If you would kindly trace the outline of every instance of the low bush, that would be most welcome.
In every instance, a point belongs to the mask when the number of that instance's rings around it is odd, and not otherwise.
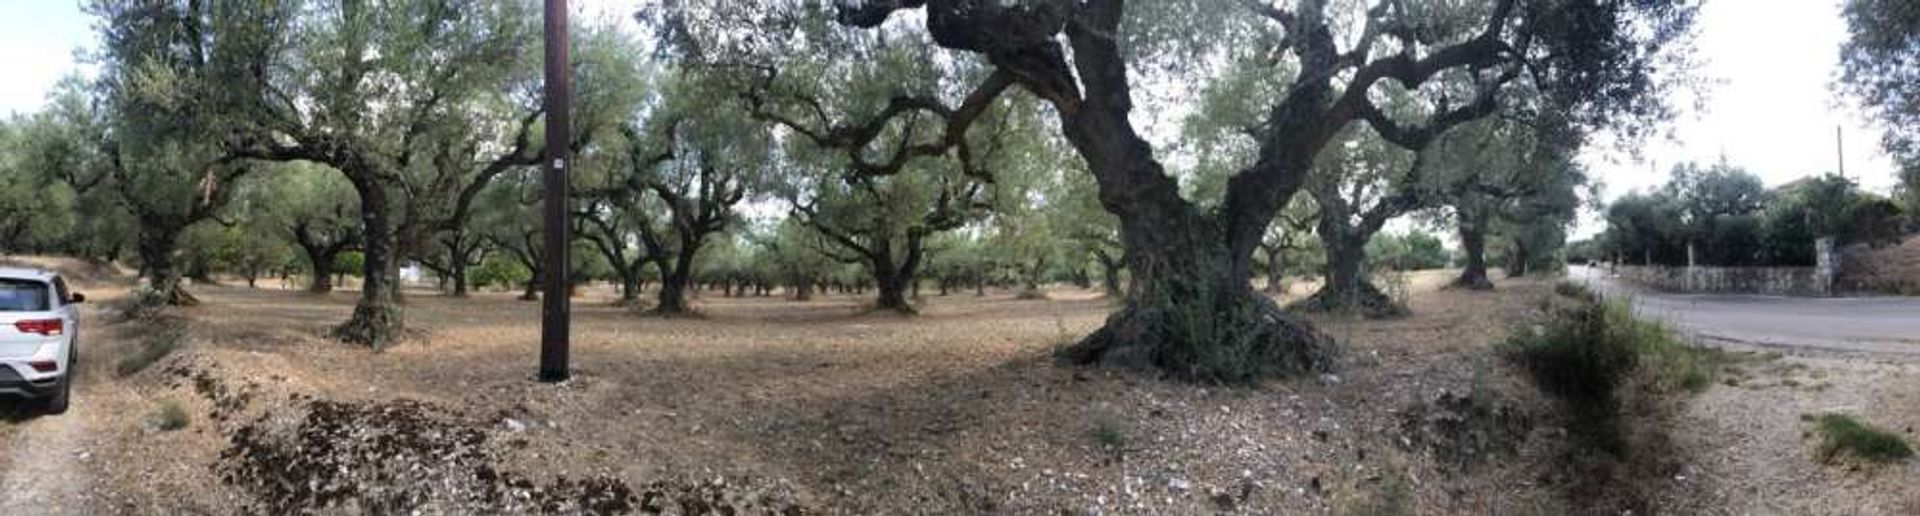
[[[1906,459],[1914,454],[1910,446],[1898,435],[1874,427],[1845,414],[1827,414],[1817,418],[1815,430],[1821,439],[1815,450],[1816,457],[1823,463],[1833,463],[1844,457],[1851,457],[1873,463],[1889,463]]]
[[[148,415],[145,423],[150,428],[157,431],[172,431],[186,428],[190,422],[190,416],[179,402],[172,400],[168,400],[161,403],[153,412]]]
[[[167,356],[177,349],[183,339],[183,334],[179,329],[169,328],[157,331],[152,339],[141,343],[129,354],[121,358],[116,365],[116,374],[123,377],[138,373]]]
[[[1636,380],[1653,391],[1664,392],[1679,390],[1697,391],[1710,385],[1719,362],[1719,352],[1687,345],[1658,323],[1636,319],[1625,302],[1586,301],[1571,308],[1554,309],[1543,322],[1516,330],[1495,347],[1504,357],[1523,368],[1537,387],[1566,403],[1574,420],[1571,431],[1588,445],[1616,455],[1625,453],[1624,426],[1621,416],[1620,388]],[[1568,296],[1590,299],[1591,294]]]

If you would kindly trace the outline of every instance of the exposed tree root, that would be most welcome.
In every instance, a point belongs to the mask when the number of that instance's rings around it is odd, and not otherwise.
[[[1464,272],[1448,284],[1447,288],[1461,289],[1479,291],[1486,291],[1495,290],[1495,285],[1490,281],[1484,270],[1477,273],[1470,272]]]
[[[334,337],[348,343],[361,345],[376,349],[382,349],[395,343],[404,335],[405,329],[401,312],[397,306],[360,304],[356,306],[350,319],[332,331]]]
[[[1350,292],[1344,292],[1328,287],[1323,287],[1310,297],[1291,304],[1287,309],[1306,312],[1357,314],[1367,318],[1378,319],[1400,317],[1410,313],[1406,307],[1398,303],[1369,283],[1362,281]]]
[[[1257,384],[1262,381],[1332,370],[1339,353],[1339,345],[1307,322],[1283,311],[1272,300],[1248,292],[1216,310],[1211,306],[1190,306],[1174,303],[1133,303],[1110,317],[1102,328],[1075,344],[1060,350],[1058,358],[1070,364],[1090,364],[1163,373],[1186,381],[1241,385]]]

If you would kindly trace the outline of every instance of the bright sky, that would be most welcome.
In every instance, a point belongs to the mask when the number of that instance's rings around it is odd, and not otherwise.
[[[1842,133],[1846,174],[1871,190],[1887,193],[1896,182],[1893,164],[1877,145],[1881,130],[1829,89],[1837,73],[1839,46],[1847,35],[1838,0],[1708,0],[1701,13],[1696,52],[1702,65],[1696,74],[1714,82],[1706,87],[1704,103],[1698,110],[1689,109],[1672,127],[1672,140],[1643,142],[1641,161],[1616,152],[1591,151],[1581,157],[1591,172],[1605,183],[1603,196],[1609,200],[1634,189],[1646,189],[1664,182],[1672,165],[1681,161],[1714,162],[1721,157],[1756,174],[1770,186],[1837,169],[1836,128]],[[1585,237],[1603,228],[1591,213],[1575,233]],[[1692,104],[1692,99],[1675,99],[1677,104]]]
[[[1605,185],[1603,197],[1612,199],[1632,189],[1644,189],[1661,183],[1672,164],[1682,161],[1712,162],[1722,158],[1755,172],[1771,186],[1836,169],[1835,127],[1844,134],[1846,173],[1874,191],[1887,192],[1895,182],[1894,166],[1876,145],[1880,130],[1830,92],[1840,44],[1846,35],[1837,0],[1709,0],[1701,13],[1697,47],[1701,77],[1714,81],[1705,88],[1706,97],[1698,110],[1691,109],[1693,98],[1674,99],[1690,108],[1672,127],[1674,139],[1642,143],[1640,160],[1617,152],[1589,151],[1582,159]],[[91,19],[80,11],[78,0],[0,0],[0,50],[8,76],[0,84],[0,113],[37,111],[57,81],[80,67],[75,49],[92,44]],[[591,16],[625,16],[637,2],[619,0],[574,0]],[[1600,229],[1595,217],[1588,215],[1575,235],[1588,236]]]

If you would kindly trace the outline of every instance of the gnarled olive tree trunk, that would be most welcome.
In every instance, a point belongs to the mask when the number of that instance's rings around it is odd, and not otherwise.
[[[1458,209],[1458,229],[1464,256],[1463,271],[1450,285],[1471,290],[1491,290],[1495,287],[1488,276],[1485,255],[1486,233],[1486,215],[1483,210],[1472,208]]]
[[[185,228],[184,224],[148,218],[141,222],[138,238],[138,251],[141,261],[141,271],[149,286],[155,293],[155,300],[174,306],[191,306],[199,303],[197,298],[186,292],[182,285],[183,274],[176,262],[177,241]]]
[[[877,292],[875,308],[907,314],[918,313],[909,300],[907,291],[916,280],[924,252],[923,238],[916,234],[909,234],[903,250],[907,254],[896,264],[891,243],[883,239],[873,247],[873,252],[867,256]]]
[[[404,328],[403,312],[398,300],[398,222],[395,218],[392,191],[386,185],[370,180],[353,180],[355,188],[359,195],[364,238],[363,247],[364,259],[361,295],[350,318],[332,331],[336,337],[347,342],[379,348],[392,343],[399,338]]]
[[[1292,308],[1300,310],[1355,313],[1368,317],[1388,317],[1404,315],[1406,310],[1372,283],[1368,276],[1365,247],[1368,238],[1342,232],[1331,232],[1322,227],[1323,243],[1326,253],[1326,263],[1323,269],[1323,284],[1314,294],[1294,304]]]
[[[1207,212],[1180,197],[1177,186],[1152,156],[1151,147],[1126,124],[1126,98],[1107,98],[1092,90],[1086,102],[1074,115],[1063,115],[1063,130],[1100,181],[1100,201],[1119,217],[1126,262],[1133,275],[1125,304],[1103,327],[1062,353],[1065,360],[1163,372],[1191,380],[1239,384],[1331,368],[1339,349],[1333,340],[1252,289],[1252,252],[1284,196],[1258,195],[1231,196],[1217,211]],[[1302,174],[1294,174],[1290,184],[1241,184],[1245,175],[1236,178],[1232,189],[1296,191]],[[1296,167],[1302,172],[1311,164],[1311,153],[1304,156],[1273,156],[1263,166]],[[1125,78],[1102,78],[1123,82]]]

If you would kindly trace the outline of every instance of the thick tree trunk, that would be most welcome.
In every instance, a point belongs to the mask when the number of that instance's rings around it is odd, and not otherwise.
[[[469,285],[467,274],[469,265],[467,251],[464,247],[464,238],[461,233],[456,233],[443,243],[448,252],[450,281],[453,283],[451,297],[464,298],[469,296]]]
[[[1021,284],[1021,289],[1016,295],[1016,299],[1027,300],[1039,300],[1048,298],[1046,294],[1042,289],[1040,285],[1045,269],[1046,260],[1042,259],[1038,261],[1022,273],[1020,278]]]
[[[813,295],[814,282],[809,278],[804,277],[798,274],[794,274],[791,279],[790,285],[793,290],[792,300],[801,302],[810,301]]]
[[[620,306],[635,306],[639,301],[642,268],[642,264],[618,264],[614,266],[618,269],[621,296],[616,304]]]
[[[884,310],[890,310],[905,314],[911,314],[917,312],[909,302],[906,295],[906,282],[899,277],[900,273],[888,267],[875,267],[876,285],[878,293],[876,304],[876,308]]]
[[[1529,272],[1530,263],[1532,256],[1530,251],[1519,238],[1515,238],[1506,269],[1509,277],[1525,277]]]
[[[1472,290],[1492,290],[1494,285],[1488,276],[1485,258],[1485,228],[1478,220],[1467,215],[1465,210],[1461,210],[1459,225],[1459,233],[1465,258],[1462,273],[1451,284],[1456,287]]]
[[[1193,381],[1245,384],[1304,372],[1330,370],[1337,353],[1337,345],[1307,322],[1285,312],[1270,299],[1255,292],[1249,282],[1252,242],[1231,242],[1221,225],[1186,206],[1161,206],[1167,216],[1123,218],[1127,265],[1134,271],[1124,308],[1110,316],[1103,327],[1063,352],[1062,358],[1073,363],[1090,363],[1161,372]]]
[[[1094,254],[1102,270],[1103,292],[1106,297],[1117,300],[1124,295],[1120,273],[1123,267],[1123,262],[1119,258],[1112,256],[1103,250],[1096,250]]]
[[[517,298],[522,301],[535,301],[539,299],[540,292],[539,287],[541,282],[538,274],[534,274],[530,279],[523,284],[523,293]]]
[[[323,294],[333,291],[334,287],[334,279],[332,269],[336,256],[336,250],[315,246],[310,247],[302,245],[309,261],[311,277],[307,290],[312,293]]]
[[[1322,240],[1326,250],[1327,263],[1323,275],[1324,283],[1315,294],[1291,306],[1294,310],[1356,313],[1373,319],[1406,315],[1406,310],[1376,287],[1366,276],[1365,237],[1332,231],[1322,231]]]
[[[686,291],[692,282],[692,270],[701,242],[697,240],[683,242],[669,270],[666,262],[661,262],[662,285],[658,300],[658,305],[652,310],[655,314],[671,316],[687,314],[690,310],[687,301]],[[697,295],[698,285],[692,285]]]
[[[1285,280],[1285,268],[1282,259],[1285,247],[1275,247],[1264,250],[1267,258],[1266,269],[1266,292],[1270,294],[1286,294],[1289,289],[1288,284]]]
[[[182,275],[175,262],[175,253],[179,236],[184,230],[184,225],[150,221],[140,227],[138,239],[138,250],[142,263],[141,271],[151,289],[156,293],[155,300],[174,306],[191,306],[199,304],[198,300],[182,287]]]
[[[361,200],[360,204],[365,238],[363,249],[365,255],[361,295],[350,318],[334,330],[334,335],[343,341],[375,348],[385,347],[399,338],[404,328],[404,316],[397,297],[398,281],[397,228],[390,189],[373,181],[354,181]]]

